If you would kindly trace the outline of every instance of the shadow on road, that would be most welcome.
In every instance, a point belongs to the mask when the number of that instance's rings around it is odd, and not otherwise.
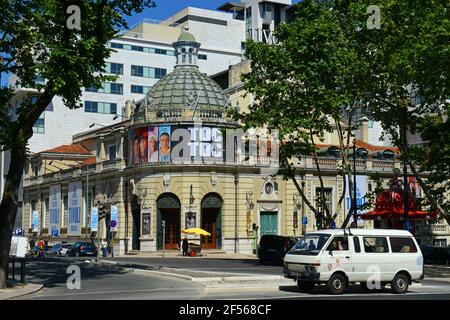
[[[72,273],[67,273],[67,268],[72,265],[80,266],[81,274],[81,279],[100,279],[114,275],[128,273],[128,271],[124,271],[119,268],[110,266],[92,266],[79,260],[55,261],[35,260],[37,261],[31,261],[27,263],[27,281],[33,283],[33,282],[42,284],[46,287],[50,288],[65,285],[69,277]]]

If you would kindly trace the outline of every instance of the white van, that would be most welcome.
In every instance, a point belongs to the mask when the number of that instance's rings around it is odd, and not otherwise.
[[[300,289],[305,292],[311,291],[317,283],[325,283],[332,294],[342,294],[350,283],[358,282],[366,289],[379,289],[389,284],[395,293],[405,293],[412,281],[422,280],[424,276],[423,265],[423,257],[417,242],[410,232],[402,230],[382,229],[331,229],[314,232],[307,234],[285,255],[283,273],[286,278],[295,279]]]

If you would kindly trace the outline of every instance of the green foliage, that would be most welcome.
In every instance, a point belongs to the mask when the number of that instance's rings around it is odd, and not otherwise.
[[[20,145],[24,146],[33,133],[30,129],[53,96],[61,96],[67,108],[80,108],[80,97],[83,87],[100,86],[103,81],[112,81],[116,78],[104,74],[105,68],[105,60],[110,56],[112,49],[106,46],[108,41],[118,36],[120,30],[127,27],[124,15],[129,15],[133,12],[141,12],[145,6],[154,6],[154,2],[149,0],[126,1],[108,0],[77,0],[71,1],[49,0],[0,0],[0,56],[4,59],[0,66],[0,72],[15,74],[18,78],[17,85],[40,91],[43,98],[34,105],[28,98],[14,114],[10,112],[11,106],[7,102],[10,98],[9,93],[2,89],[0,99],[0,122],[2,129],[0,138],[5,149],[9,149],[15,137],[23,135]],[[81,10],[81,29],[68,29],[67,22],[71,14],[66,13],[68,5],[77,5]],[[36,74],[48,80],[43,84],[36,81]],[[100,69],[99,73],[93,72]]]

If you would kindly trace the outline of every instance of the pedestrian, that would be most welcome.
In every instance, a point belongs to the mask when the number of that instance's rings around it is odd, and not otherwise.
[[[182,244],[183,256],[187,256],[188,255],[188,251],[189,245],[187,238],[184,238]]]
[[[102,257],[106,257],[107,253],[107,249],[108,245],[106,241],[104,240],[106,239],[102,239],[101,243]]]
[[[38,250],[38,252],[37,256],[40,257],[44,257],[44,248],[45,244],[43,240],[41,239],[43,238],[39,238],[39,240],[37,244]]]

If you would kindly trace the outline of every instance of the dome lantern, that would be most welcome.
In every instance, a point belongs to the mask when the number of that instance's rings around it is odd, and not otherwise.
[[[173,43],[173,48],[174,46],[177,62],[177,64],[175,68],[179,66],[194,66],[199,67],[197,66],[198,58],[198,51],[201,43],[196,42],[195,38],[192,34],[188,32],[189,28],[184,26],[184,30],[181,33],[177,41]]]

